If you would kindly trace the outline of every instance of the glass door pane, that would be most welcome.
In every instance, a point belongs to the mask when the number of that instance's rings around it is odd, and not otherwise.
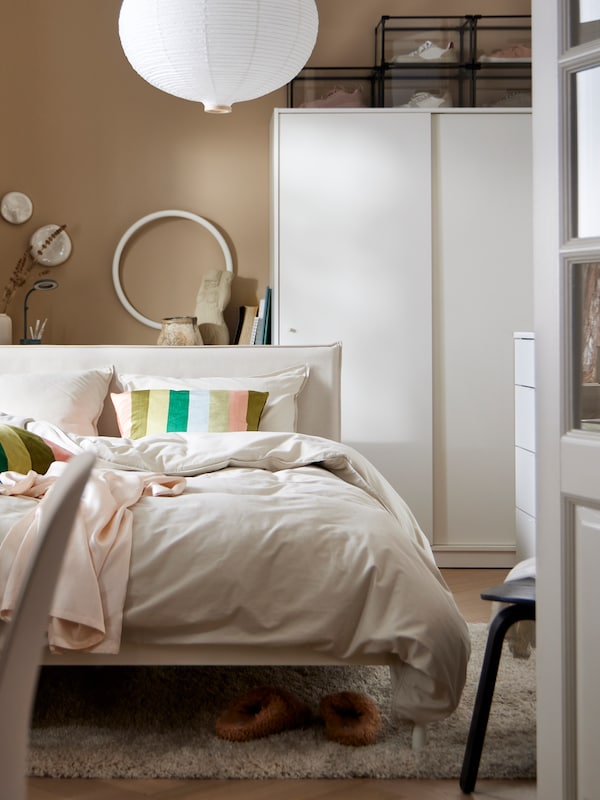
[[[575,238],[600,237],[600,148],[598,144],[600,140],[600,66],[577,72],[574,76],[573,98],[575,113],[575,147],[574,160],[576,164],[573,211],[575,218],[573,222],[574,234]]]
[[[600,38],[600,0],[581,0],[572,3],[571,39],[570,46],[575,46],[587,43]]]
[[[573,414],[572,427],[600,433],[600,262],[576,263],[570,267],[570,288],[572,315],[572,365],[573,393],[572,404]]]

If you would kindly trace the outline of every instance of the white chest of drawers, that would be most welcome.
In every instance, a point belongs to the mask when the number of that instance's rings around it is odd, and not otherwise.
[[[536,451],[535,430],[535,399],[534,334],[527,332],[515,332],[514,337],[515,392],[515,490],[516,512],[516,560],[520,561],[535,555],[536,522],[535,518],[536,498],[535,475],[535,455]]]

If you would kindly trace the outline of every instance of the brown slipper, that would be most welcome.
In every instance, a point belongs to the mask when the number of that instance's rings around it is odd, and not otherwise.
[[[344,745],[353,746],[363,746],[373,744],[381,726],[381,717],[377,706],[371,698],[364,694],[345,691],[324,697],[320,703],[320,714],[325,724],[325,732],[328,739]]]
[[[262,686],[254,689],[235,699],[227,709],[216,719],[216,733],[220,738],[239,742],[260,738],[284,731],[301,727],[309,723],[312,715],[309,707],[288,691],[276,687]]]

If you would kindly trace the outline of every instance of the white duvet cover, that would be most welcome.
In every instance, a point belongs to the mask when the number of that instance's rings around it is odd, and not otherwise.
[[[29,422],[26,427],[74,452],[91,449],[97,454],[97,470],[123,470],[186,476],[186,489],[175,497],[143,496],[134,506],[131,560],[123,616],[123,638],[136,643],[288,647],[300,646],[344,659],[359,655],[385,655],[394,675],[394,710],[398,716],[421,723],[447,715],[457,706],[464,684],[470,648],[467,626],[435,565],[428,542],[407,506],[374,467],[352,448],[326,439],[286,433],[168,434],[132,440],[66,434],[46,423]],[[4,537],[12,524],[35,501],[17,497],[0,497],[0,537]]]

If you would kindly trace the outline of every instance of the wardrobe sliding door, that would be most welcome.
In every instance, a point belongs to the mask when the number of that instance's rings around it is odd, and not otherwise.
[[[274,192],[273,237],[274,341],[282,345],[342,342],[342,439],[372,460],[409,504],[424,531],[432,537],[432,455],[431,132],[430,114],[351,110],[328,111],[276,110],[273,124]]]
[[[514,366],[514,332],[533,330],[531,112],[480,111],[433,115],[434,318],[434,368],[436,387],[434,403],[435,503],[435,542],[439,551],[462,552],[471,550],[505,565],[514,557],[515,535]]]

